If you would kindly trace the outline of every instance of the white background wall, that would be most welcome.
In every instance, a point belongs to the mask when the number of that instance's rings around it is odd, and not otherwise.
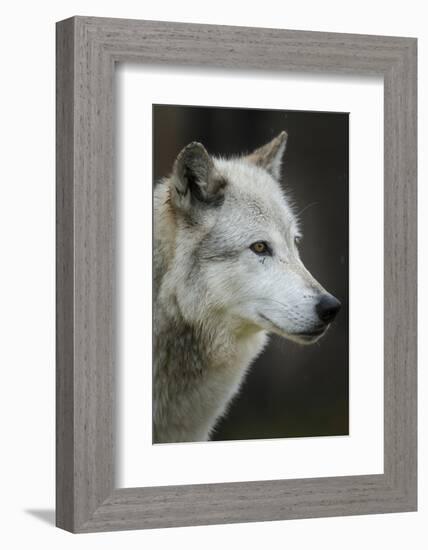
[[[426,524],[428,520],[426,464],[428,460],[426,429],[428,410],[426,398],[428,376],[424,367],[427,362],[427,349],[421,337],[419,390],[420,508],[419,513],[360,517],[305,520],[259,524],[186,528],[140,532],[109,533],[74,536],[53,528],[54,484],[54,91],[54,22],[72,15],[89,15],[346,32],[416,36],[419,40],[420,213],[420,335],[427,332],[427,291],[423,284],[428,276],[426,256],[422,239],[428,228],[426,212],[428,194],[427,185],[427,60],[428,30],[423,2],[412,0],[405,2],[355,0],[350,2],[328,0],[291,2],[268,0],[253,5],[248,1],[159,0],[142,2],[103,0],[83,0],[27,2],[16,0],[3,5],[1,32],[1,91],[0,112],[1,160],[0,237],[1,241],[0,358],[2,381],[0,386],[1,428],[0,540],[4,548],[34,547],[47,549],[90,548],[176,548],[227,548],[237,545],[251,549],[272,547],[348,549],[373,548],[381,545],[389,549],[426,547]]]

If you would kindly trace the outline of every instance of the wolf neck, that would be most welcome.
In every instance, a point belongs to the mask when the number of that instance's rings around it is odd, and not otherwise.
[[[156,314],[155,325],[154,367],[153,390],[153,426],[155,442],[201,441],[208,439],[219,417],[223,415],[230,401],[236,393],[252,360],[262,348],[265,341],[265,334],[261,332],[244,332],[230,333],[226,326],[209,322],[197,326],[190,324],[176,311],[172,316],[161,310],[163,305],[155,303],[155,308],[160,307],[160,316]]]
[[[219,315],[209,316],[200,323],[188,322],[182,313],[173,286],[167,281],[175,247],[175,234],[164,189],[159,189],[155,202],[155,226],[154,293],[154,360],[153,393],[153,442],[206,441],[218,419],[225,411],[230,401],[238,390],[250,363],[261,350],[266,340],[266,334],[251,328],[238,328]]]

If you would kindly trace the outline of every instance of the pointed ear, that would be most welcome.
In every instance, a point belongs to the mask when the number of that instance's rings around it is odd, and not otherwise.
[[[247,160],[267,170],[275,179],[279,180],[281,176],[281,171],[282,159],[286,146],[288,136],[286,132],[284,130],[278,135],[273,140],[252,152],[251,154],[246,157]]]
[[[183,149],[179,154],[174,164],[173,173],[171,179],[171,197],[173,202],[176,207],[182,210],[188,210],[193,207],[202,206],[217,206],[221,204],[223,200],[225,183],[224,179],[220,177],[215,168],[213,160],[201,143],[196,142],[192,142]]]

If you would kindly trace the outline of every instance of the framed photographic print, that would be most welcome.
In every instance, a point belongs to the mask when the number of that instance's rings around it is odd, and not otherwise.
[[[57,23],[57,526],[73,532],[84,532],[406,511],[416,510],[416,39],[406,38],[79,17]]]

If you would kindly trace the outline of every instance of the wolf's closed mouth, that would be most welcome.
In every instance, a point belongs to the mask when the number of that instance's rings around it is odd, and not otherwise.
[[[291,334],[294,336],[309,338],[321,335],[322,334],[326,331],[327,327],[326,325],[322,325],[324,326],[316,327],[311,331],[303,332],[297,332]],[[278,330],[284,333],[283,329],[269,318],[263,314],[262,313],[258,313],[259,316],[263,319],[268,322]]]
[[[298,336],[311,337],[320,335],[324,333],[328,326],[328,325],[313,330],[309,332],[302,332],[296,333],[294,334]]]

